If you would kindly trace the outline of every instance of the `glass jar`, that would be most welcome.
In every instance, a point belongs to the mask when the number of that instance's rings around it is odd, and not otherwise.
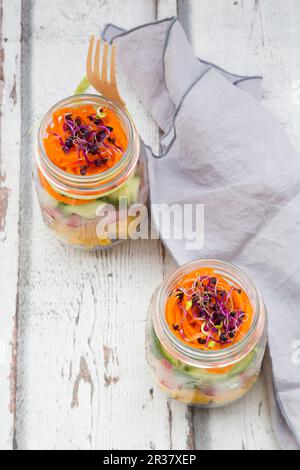
[[[136,217],[129,215],[129,209],[133,204],[143,206],[147,203],[148,195],[148,182],[146,166],[144,159],[140,152],[140,139],[136,128],[127,110],[100,95],[86,94],[80,94],[63,99],[50,109],[43,118],[39,129],[36,149],[34,175],[37,193],[44,221],[61,240],[72,246],[87,250],[97,250],[111,247],[130,236],[130,225]],[[89,175],[80,175],[68,173],[59,168],[48,158],[44,146],[44,139],[47,127],[51,125],[53,113],[65,107],[74,109],[83,105],[90,105],[97,109],[105,107],[113,111],[125,131],[128,143],[126,150],[120,160],[112,167],[100,173]],[[103,216],[107,222],[103,224]],[[119,203],[122,198],[122,204]]]
[[[263,300],[252,281],[242,270],[228,263],[216,260],[199,260],[187,264],[181,267],[165,281],[152,297],[149,309],[146,330],[146,358],[155,381],[162,391],[172,398],[191,405],[209,408],[222,406],[235,401],[247,393],[256,381],[260,371],[266,345],[267,335],[266,309]],[[253,308],[252,322],[249,330],[240,341],[226,348],[217,350],[205,350],[197,349],[185,344],[174,335],[167,324],[165,314],[166,301],[169,294],[182,276],[202,268],[212,268],[216,274],[221,275],[230,284],[239,285],[248,296]]]

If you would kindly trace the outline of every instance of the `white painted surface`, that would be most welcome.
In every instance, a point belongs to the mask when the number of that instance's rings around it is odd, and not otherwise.
[[[277,445],[272,433],[263,376],[245,399],[227,408],[210,411],[193,410],[169,400],[153,387],[144,359],[144,323],[148,302],[154,289],[174,266],[158,242],[130,242],[111,251],[97,254],[86,254],[69,249],[57,242],[42,223],[31,181],[31,164],[34,134],[27,132],[40,115],[59,99],[71,93],[83,75],[87,41],[91,32],[98,33],[107,21],[128,27],[178,13],[198,55],[237,73],[261,73],[264,77],[264,96],[266,103],[286,128],[294,144],[300,149],[300,105],[292,104],[292,82],[300,79],[300,56],[298,50],[300,42],[300,4],[295,0],[278,1],[256,0],[187,0],[183,1],[165,0],[51,0],[23,0],[22,83],[22,129],[21,202],[19,206],[19,156],[18,140],[11,139],[12,128],[20,132],[20,99],[14,104],[9,97],[14,73],[17,81],[17,98],[21,86],[18,64],[13,57],[20,52],[20,2],[4,0],[3,36],[9,39],[4,45],[9,52],[4,61],[6,95],[2,109],[2,149],[1,171],[6,173],[6,181],[0,185],[11,188],[5,230],[0,232],[1,306],[6,316],[1,325],[1,337],[9,346],[16,311],[19,319],[18,390],[15,430],[15,445],[22,449],[136,449],[165,448],[240,449],[276,449]],[[123,93],[143,137],[155,147],[158,140],[158,130],[123,77],[121,84]],[[14,416],[9,414],[7,404],[11,396],[8,387],[9,363],[0,369],[0,388],[6,399],[0,401],[0,447],[12,447]],[[17,282],[18,264],[18,238],[17,221],[20,206],[19,291]],[[13,160],[5,157],[3,148],[18,156]]]
[[[162,280],[167,264],[162,257],[162,250],[158,242],[127,243],[113,251],[96,254],[78,252],[61,245],[43,225],[32,186],[27,184],[30,179],[30,161],[33,151],[32,134],[24,145],[22,177],[24,208],[21,221],[22,238],[28,242],[21,246],[20,263],[20,330],[17,427],[16,437],[19,448],[70,448],[75,449],[104,448],[169,448],[171,439],[175,447],[185,447],[188,434],[188,422],[185,418],[185,407],[180,407],[155,393],[152,399],[150,391],[152,384],[144,359],[144,322],[149,300],[153,290]],[[55,0],[50,3],[38,1],[26,2],[24,30],[26,47],[23,59],[24,116],[29,123],[59,99],[71,93],[83,75],[89,34],[102,30],[106,22],[111,21],[130,27],[155,19],[157,2],[127,2],[121,1],[99,2],[78,0]],[[157,144],[158,130],[124,81],[122,90],[142,134],[153,145]],[[182,430],[173,436],[172,427]],[[173,416],[170,425],[169,418],[170,412]]]
[[[20,208],[19,199],[20,153],[21,129],[20,77],[21,33],[21,15],[20,2],[16,0],[4,0],[0,2],[2,14],[1,23],[1,54],[2,63],[0,77],[1,122],[0,127],[1,136],[0,161],[0,396],[0,449],[9,449],[12,445],[14,430],[15,389],[16,318],[17,312],[19,233],[19,212]]]

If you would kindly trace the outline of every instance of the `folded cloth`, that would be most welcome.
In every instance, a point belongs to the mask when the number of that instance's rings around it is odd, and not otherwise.
[[[160,155],[154,155],[148,148],[148,160],[151,200],[151,204],[204,204],[204,243],[202,249],[186,250],[186,240],[161,238],[179,265],[199,258],[218,258],[237,264],[250,274],[264,297],[269,317],[269,343],[276,400],[271,400],[274,430],[282,447],[286,449],[300,449],[300,363],[296,353],[300,338],[300,236],[300,157],[291,146],[285,133],[278,122],[260,102],[261,77],[239,77],[196,58],[180,24],[174,17],[127,31],[108,25],[104,32],[105,39],[118,43],[118,60],[145,106],[149,109],[163,133],[160,145]]]

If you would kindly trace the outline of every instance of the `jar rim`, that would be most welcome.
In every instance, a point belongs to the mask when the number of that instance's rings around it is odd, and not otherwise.
[[[36,162],[40,170],[50,183],[64,193],[70,196],[75,189],[77,198],[93,197],[88,193],[93,193],[97,192],[106,194],[125,183],[134,171],[139,157],[139,144],[138,133],[134,123],[126,108],[122,108],[111,100],[101,95],[91,94],[78,94],[66,97],[59,101],[48,110],[44,115],[41,121],[38,132],[38,152],[36,152]],[[128,145],[121,159],[112,167],[102,172],[92,175],[75,175],[67,173],[56,166],[49,158],[44,148],[43,139],[43,134],[48,123],[52,116],[53,112],[65,106],[81,102],[109,106],[116,114],[124,126],[128,139]]]
[[[153,323],[156,334],[163,345],[176,359],[189,364],[207,368],[212,367],[229,365],[239,361],[255,347],[261,336],[264,329],[265,321],[265,308],[263,300],[255,285],[249,276],[237,266],[224,261],[213,259],[202,259],[189,262],[178,268],[160,287],[156,297],[156,304],[153,313]],[[254,317],[250,329],[241,340],[234,344],[225,348],[217,350],[203,350],[194,348],[184,343],[174,335],[167,323],[165,316],[165,302],[171,286],[184,274],[203,267],[211,268],[226,273],[227,279],[238,282],[246,292],[250,299],[253,309]]]

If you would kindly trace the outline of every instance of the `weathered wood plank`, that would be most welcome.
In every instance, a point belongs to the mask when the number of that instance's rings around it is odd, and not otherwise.
[[[300,36],[299,22],[300,12],[300,4],[295,0],[289,0],[284,3],[284,8],[281,1],[253,0],[246,1],[219,0],[187,1],[181,0],[179,4],[179,15],[187,31],[197,55],[207,60],[214,62],[228,70],[243,74],[260,74],[264,76],[264,102],[281,121],[296,146],[300,149],[300,120],[299,107],[292,99],[293,85],[300,76],[300,59],[298,47]],[[197,411],[194,418],[198,447],[214,449],[222,448],[273,449],[277,448],[277,444],[272,433],[263,376],[259,383],[245,399],[227,408],[205,412]]]
[[[144,331],[147,306],[152,293],[171,267],[171,261],[166,258],[159,242],[136,242],[124,244],[113,251],[96,254],[78,252],[61,245],[43,225],[30,179],[30,169],[34,135],[24,139],[22,179],[22,201],[20,270],[20,347],[18,377],[17,445],[23,449],[42,448],[46,449],[145,448],[185,448],[191,433],[185,407],[169,402],[162,394],[154,390],[144,359]],[[154,20],[157,13],[157,2],[69,0],[38,1],[25,1],[23,13],[24,27],[23,88],[24,100],[22,118],[29,125],[57,100],[71,93],[83,75],[87,41],[90,33],[100,31],[107,21],[127,27]],[[124,78],[121,83],[122,91],[143,137],[152,145],[158,145],[158,130],[137,99]]]
[[[15,443],[21,448],[124,448],[277,448],[272,434],[263,377],[247,398],[230,407],[212,411],[194,410],[168,400],[153,386],[144,361],[144,317],[152,291],[174,266],[158,242],[128,243],[111,252],[95,255],[78,253],[60,245],[43,226],[31,184],[30,170],[34,136],[31,132],[23,141],[21,194],[22,194],[20,270],[20,350],[18,368],[18,406]],[[300,5],[294,0],[285,1],[285,17],[281,15],[279,1],[201,1],[179,1],[179,13],[198,55],[238,73],[261,73],[264,77],[265,101],[286,127],[294,143],[300,145],[300,126],[299,109],[292,100],[292,85],[300,76],[298,48],[300,32],[296,22]],[[87,39],[91,31],[98,32],[109,21],[128,27],[176,13],[176,0],[138,2],[114,0],[106,1],[86,0],[45,2],[36,0],[23,3],[23,109],[24,135],[33,122],[54,102],[70,93],[81,78],[84,65]],[[1,188],[12,188],[5,220],[5,231],[0,233],[0,265],[10,278],[1,283],[0,288],[6,295],[4,311],[16,311],[17,258],[7,257],[6,253],[17,253],[18,233],[13,229],[18,211],[18,160],[10,161],[3,155],[0,170],[7,173]],[[18,69],[16,64],[16,96],[9,78],[13,69],[13,61],[7,63],[5,100],[2,110],[6,138],[6,144],[11,156],[18,147],[11,147],[9,122],[17,123],[21,112],[14,114],[18,105]],[[125,79],[120,85],[144,139],[155,147],[159,132],[151,119],[144,111]],[[18,41],[15,37],[15,15],[14,2],[3,1],[5,9],[3,24],[3,37],[8,37],[7,47],[17,47]],[[1,401],[8,425],[1,429],[0,445],[10,447],[13,434],[13,418]],[[0,333],[4,332],[6,345],[14,324],[13,314]],[[5,363],[8,374],[1,368],[0,384],[8,382],[9,363]],[[132,337],[132,331],[136,331],[134,341],[127,340]],[[14,235],[7,240],[7,233]]]
[[[16,0],[1,0],[0,5],[0,38],[1,42],[0,51],[0,99],[1,103],[0,126],[0,262],[0,297],[1,301],[0,356],[0,388],[1,392],[0,409],[0,449],[11,449],[13,445],[16,384],[16,358],[17,342],[18,268],[19,236],[19,186],[20,164],[21,118],[20,74],[21,46],[20,42],[21,32],[21,15],[20,2]]]

